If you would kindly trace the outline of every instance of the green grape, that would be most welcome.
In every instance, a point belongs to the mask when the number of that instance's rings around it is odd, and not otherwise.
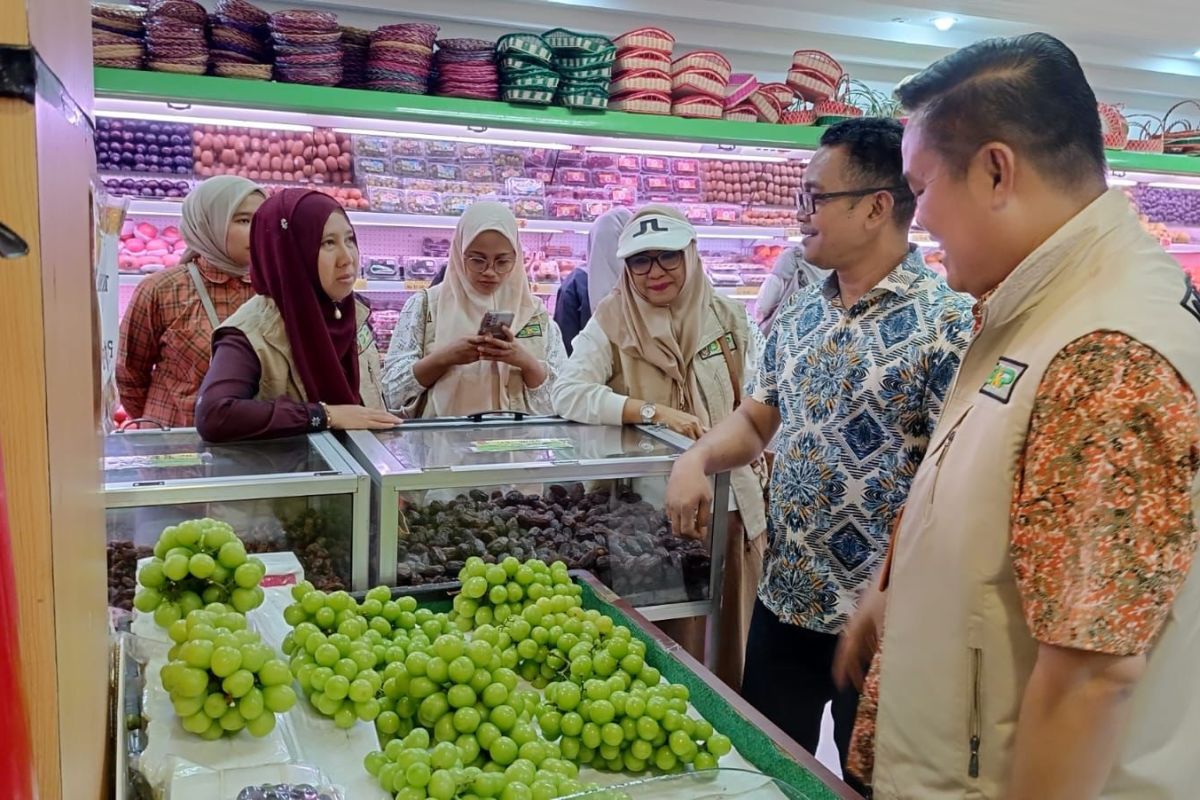
[[[145,587],[138,591],[135,596],[133,606],[139,611],[143,613],[149,613],[155,610],[161,604],[163,599],[161,594],[155,588]]]
[[[238,704],[238,710],[247,722],[251,722],[264,714],[265,710],[265,703],[263,698],[262,691],[257,688],[253,688],[241,698]]]
[[[196,578],[203,579],[207,579],[213,574],[216,564],[215,560],[209,555],[205,553],[198,553],[190,557],[189,564],[189,573]]]
[[[354,711],[359,720],[366,722],[370,722],[375,720],[381,714],[381,705],[379,701],[373,697],[361,702],[354,703]]]
[[[692,763],[695,770],[708,770],[717,768],[717,757],[705,751],[699,751],[696,755]]]
[[[231,646],[219,646],[214,649],[211,659],[210,670],[219,678],[225,678],[237,671],[241,665],[242,656],[239,648]]]
[[[284,713],[292,708],[296,699],[293,689],[286,685],[266,687],[263,691],[264,701],[268,710],[277,713]]]
[[[234,570],[246,563],[247,557],[245,546],[237,539],[223,543],[219,549],[217,559],[223,567],[229,570]]]
[[[223,696],[218,693],[208,695],[204,702],[203,708],[204,712],[210,719],[219,720],[225,713],[228,709],[228,704]]]
[[[349,708],[343,705],[333,715],[333,719],[335,727],[345,730],[352,728],[359,719],[353,708]]]
[[[219,720],[220,725],[223,730],[233,733],[241,730],[246,727],[246,722],[240,713],[236,708],[229,708]]]
[[[189,570],[190,557],[181,553],[174,553],[164,560],[163,567],[163,574],[168,580],[177,582],[181,581],[188,576]]]
[[[254,688],[255,682],[255,674],[245,669],[240,669],[225,677],[222,683],[222,687],[227,694],[234,698],[242,698]]]
[[[177,621],[181,618],[181,610],[177,604],[165,600],[154,609],[154,621],[160,627],[167,628]]]
[[[713,733],[707,740],[705,744],[707,751],[714,756],[720,758],[728,754],[732,749],[732,744],[730,738],[720,733]]]

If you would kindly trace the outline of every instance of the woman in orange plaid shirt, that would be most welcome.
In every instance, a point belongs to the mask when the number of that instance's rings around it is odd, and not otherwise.
[[[263,189],[247,179],[231,176],[216,176],[203,181],[187,196],[182,209],[181,234],[188,247],[179,266],[149,276],[138,285],[122,321],[116,377],[122,405],[131,419],[151,421],[169,427],[193,426],[196,397],[210,362],[212,331],[255,294],[249,279],[251,218],[266,198]]]

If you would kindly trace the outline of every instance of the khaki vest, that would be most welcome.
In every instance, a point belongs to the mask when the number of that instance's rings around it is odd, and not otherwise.
[[[246,336],[259,359],[261,367],[260,389],[255,399],[270,400],[286,396],[298,402],[309,402],[298,375],[282,318],[273,299],[260,295],[253,298],[238,309],[221,327],[238,329]],[[359,389],[364,406],[383,410],[384,404],[380,387],[381,359],[368,321],[370,312],[366,305],[356,300],[360,384]]]
[[[691,365],[713,427],[732,414],[741,399],[746,378],[744,369],[746,348],[750,347],[749,317],[739,301],[715,295],[706,313],[700,341],[704,344]],[[753,540],[766,531],[766,504],[764,494],[766,479],[765,463],[733,469],[730,476],[730,485],[741,514],[746,537]],[[629,391],[621,366],[620,350],[613,345],[613,373],[607,385],[617,394],[628,395]],[[723,337],[730,356],[728,361],[719,343]]]
[[[520,331],[515,334],[521,345],[538,361],[546,362],[549,325],[553,324],[544,307],[540,307]],[[436,323],[435,313],[440,285],[426,290],[424,299],[425,307],[424,327],[422,333],[422,357],[432,352],[435,346]],[[528,391],[520,370],[510,370],[507,393],[512,407],[502,410],[530,414]],[[428,402],[428,393],[424,392],[411,404],[402,410],[407,417],[422,418],[432,418],[434,414]]]
[[[988,301],[981,331],[969,348],[912,488],[894,547],[882,650],[874,784],[876,800],[932,800],[1004,797],[1010,773],[1019,709],[1039,647],[1026,626],[1010,556],[1010,516],[1016,468],[1025,445],[1035,396],[1045,370],[1066,344],[1100,330],[1123,332],[1164,355],[1194,390],[1200,387],[1200,299],[1173,260],[1141,229],[1121,192],[1110,192],[1098,199],[1025,260]],[[1101,800],[1190,800],[1200,795],[1195,755],[1200,733],[1200,571],[1194,568],[1181,590],[1131,700],[1131,717]],[[1192,497],[1200,504],[1200,480]]]

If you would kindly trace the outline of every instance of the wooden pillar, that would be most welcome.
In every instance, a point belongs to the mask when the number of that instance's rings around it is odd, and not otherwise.
[[[22,675],[40,800],[107,797],[112,783],[106,772],[108,669],[104,524],[100,494],[96,319],[92,273],[90,187],[95,165],[90,120],[92,93],[89,7],[85,0],[0,0],[0,47],[9,79],[26,70],[15,91],[0,97],[0,220],[29,245],[27,255],[0,260],[0,435],[17,577]]]

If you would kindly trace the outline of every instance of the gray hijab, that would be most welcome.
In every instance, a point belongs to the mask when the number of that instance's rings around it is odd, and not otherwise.
[[[602,300],[609,296],[619,283],[625,267],[623,260],[615,257],[620,234],[633,215],[632,211],[624,207],[616,207],[597,218],[590,229],[588,247],[588,260],[585,268],[588,273],[588,285],[589,305],[593,314]]]
[[[180,234],[188,246],[180,262],[187,265],[202,256],[209,265],[222,272],[240,278],[248,274],[248,268],[233,262],[226,253],[227,234],[233,216],[243,201],[255,192],[265,195],[264,190],[254,182],[237,176],[224,175],[207,178],[196,186],[187,196],[183,203]]]
[[[825,280],[831,272],[813,266],[804,260],[802,247],[791,247],[784,250],[776,260],[772,273],[772,280],[765,284],[758,298],[757,311],[764,331],[769,329],[778,313],[790,297],[805,286]]]

